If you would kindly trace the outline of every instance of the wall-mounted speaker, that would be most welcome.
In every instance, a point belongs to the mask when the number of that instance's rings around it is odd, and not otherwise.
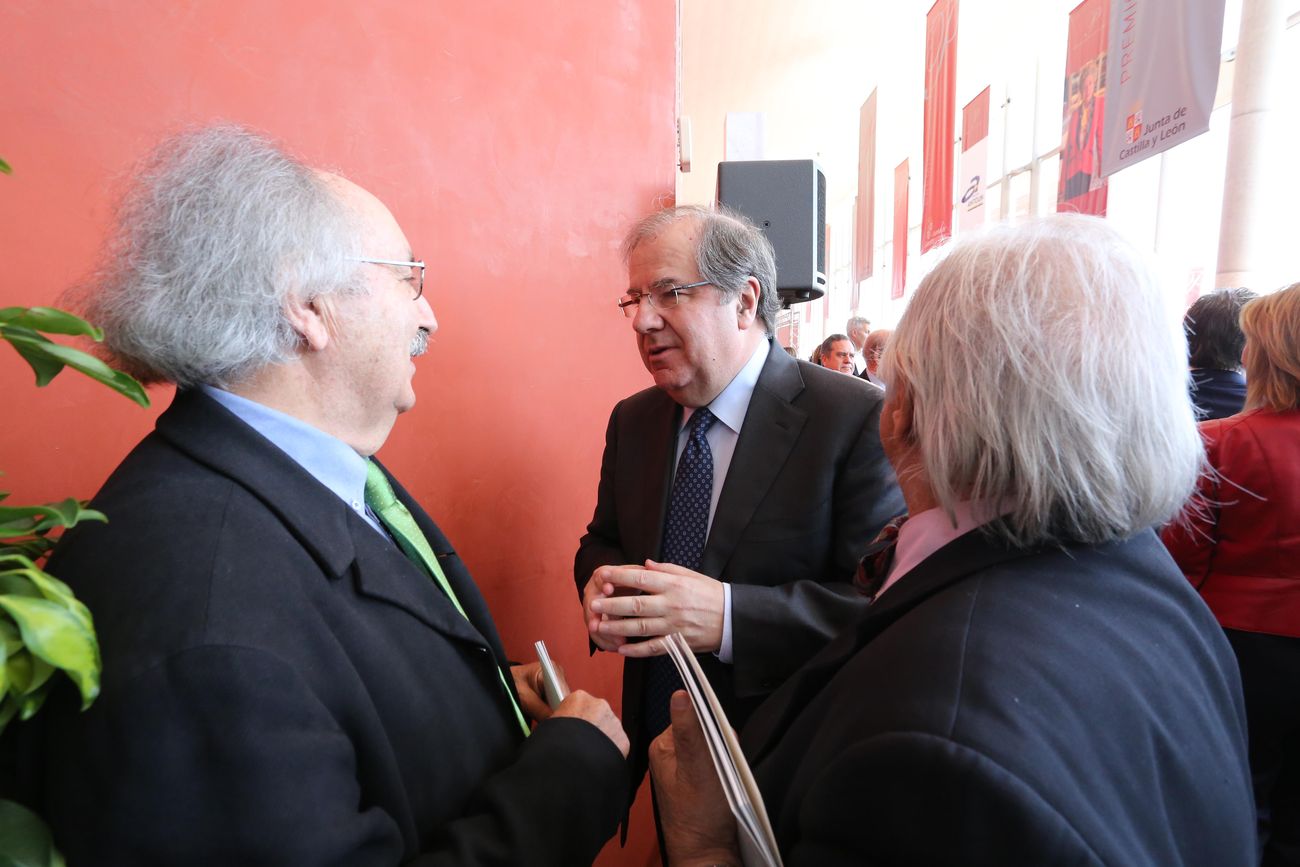
[[[826,293],[826,184],[824,174],[813,160],[763,160],[759,161],[723,161],[718,164],[716,202],[743,214],[766,233],[774,248],[778,275],[777,289],[784,305],[820,298]]]

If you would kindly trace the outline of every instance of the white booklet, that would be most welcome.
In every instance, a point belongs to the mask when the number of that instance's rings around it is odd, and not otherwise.
[[[748,867],[783,867],[772,829],[759,790],[733,730],[717,698],[692,651],[678,632],[665,638],[668,655],[677,669],[697,715],[711,756],[729,806],[738,826],[738,839],[744,864]]]

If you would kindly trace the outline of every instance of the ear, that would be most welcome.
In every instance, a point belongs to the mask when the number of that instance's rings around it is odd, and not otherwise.
[[[895,383],[890,383],[887,393],[886,404],[883,410],[890,412],[894,435],[900,443],[913,446],[916,442],[915,432],[914,405],[910,389],[905,378],[897,375]]]
[[[338,335],[337,312],[330,296],[320,296],[308,299],[292,296],[285,303],[285,316],[299,336],[306,352],[318,352],[324,350]]]
[[[746,330],[753,326],[758,319],[757,310],[761,296],[761,289],[756,277],[750,276],[743,285],[738,296],[738,303],[737,312],[739,329]]]

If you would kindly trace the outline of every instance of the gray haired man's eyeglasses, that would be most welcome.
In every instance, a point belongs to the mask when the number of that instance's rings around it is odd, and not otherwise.
[[[652,307],[659,310],[665,310],[677,306],[680,301],[679,293],[685,290],[710,285],[710,281],[700,281],[679,286],[669,286],[658,288],[648,292],[630,292],[622,296],[617,304],[625,317],[631,318],[635,315],[640,303],[643,299]]]
[[[411,284],[414,294],[412,300],[418,300],[423,292],[426,266],[424,262],[419,260],[405,261],[358,257],[352,257],[352,261],[372,264],[411,268],[413,272],[408,276],[400,279]]]

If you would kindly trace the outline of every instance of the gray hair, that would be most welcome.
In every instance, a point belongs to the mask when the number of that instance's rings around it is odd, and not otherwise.
[[[336,292],[364,290],[357,276],[358,264],[349,260],[358,237],[353,215],[317,173],[254,132],[229,124],[179,134],[163,142],[146,158],[115,214],[115,232],[107,245],[105,261],[89,285],[76,290],[88,318],[104,329],[106,351],[120,366],[145,382],[169,381],[183,387],[204,384],[223,386],[240,381],[263,367],[291,359],[301,339],[284,315],[287,297],[311,298]]]
[[[1189,362],[1192,367],[1225,370],[1240,370],[1242,353],[1246,339],[1239,322],[1242,308],[1248,302],[1258,296],[1245,288],[1225,288],[1200,297],[1191,306],[1183,318],[1183,326],[1188,342]]]
[[[743,215],[721,205],[711,206],[684,205],[663,209],[640,220],[629,230],[622,244],[622,253],[625,265],[639,245],[655,238],[677,222],[687,219],[695,221],[702,232],[696,253],[696,265],[701,278],[720,290],[723,305],[737,298],[749,277],[757,278],[760,289],[757,313],[768,335],[774,335],[780,302],[776,289],[776,268],[773,248],[766,235]]]
[[[879,358],[883,352],[893,331],[886,329],[877,329],[869,334],[865,341],[862,350],[863,358],[870,359],[873,357]]]
[[[847,333],[851,333],[855,330],[861,328],[869,328],[870,322],[866,317],[858,316],[852,316],[847,321],[845,329]]]
[[[834,342],[840,341],[851,342],[847,335],[839,333],[833,333],[824,339],[820,346],[823,356],[832,351]]]
[[[1095,543],[1125,538],[1174,515],[1192,490],[1204,456],[1186,389],[1185,344],[1141,255],[1101,219],[1063,213],[1013,227],[998,227],[959,242],[920,284],[886,349],[882,369],[886,383],[906,386],[913,400],[913,440],[936,498],[949,513],[962,500],[975,500],[1005,514],[988,528],[1019,546],[1072,541]]]

